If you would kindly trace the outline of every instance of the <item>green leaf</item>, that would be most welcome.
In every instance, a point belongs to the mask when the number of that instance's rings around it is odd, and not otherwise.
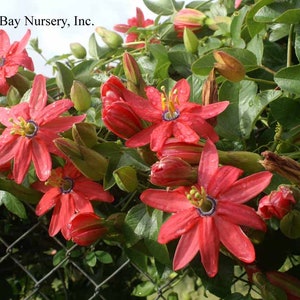
[[[64,94],[65,96],[69,96],[71,88],[73,83],[74,77],[72,71],[67,67],[63,64],[59,62],[56,62],[57,72],[56,81],[59,88]]]
[[[154,77],[157,78],[163,79],[167,78],[169,74],[168,73],[169,67],[171,63],[169,60],[167,49],[162,45],[158,44],[151,44],[150,46],[149,44],[149,49],[154,58],[155,58],[156,64],[154,72]]]
[[[24,206],[23,203],[10,193],[6,191],[0,191],[0,205],[4,204],[5,207],[12,213],[16,215],[20,218],[22,219],[26,219],[27,217],[26,211]]]
[[[249,295],[243,295],[239,293],[236,292],[224,298],[224,300],[253,300],[253,298]]]
[[[72,70],[75,79],[83,83],[88,87],[99,87],[100,84],[98,80],[95,79],[92,75],[94,69],[98,61],[94,60],[85,60],[73,67]]]
[[[280,228],[284,235],[291,239],[296,239],[300,238],[300,211],[295,209],[293,209],[281,219],[280,224]]]
[[[219,95],[220,100],[230,100],[230,105],[218,118],[218,123],[216,128],[219,134],[223,137],[236,140],[249,138],[249,137],[257,119],[261,113],[268,104],[276,99],[281,95],[281,91],[267,90],[257,94],[257,87],[255,83],[250,81],[242,81],[238,83],[234,83],[227,81],[220,86]]]
[[[240,10],[235,12],[231,23],[230,30],[232,41],[232,46],[235,47],[240,48],[244,48],[245,46],[245,41],[241,38],[242,26],[243,26],[245,17],[249,9],[249,7],[245,6],[240,9]]]
[[[99,251],[95,251],[95,255],[98,260],[102,263],[104,264],[108,264],[113,262],[113,258],[112,257],[109,253],[104,251],[98,250]]]
[[[271,112],[274,118],[282,125],[284,129],[289,130],[290,130],[300,124],[300,116],[298,112],[300,111],[300,102],[292,99],[283,97],[278,99],[270,104]]]
[[[2,178],[0,180],[0,190],[2,190],[6,191],[10,193],[19,199],[23,199],[22,200],[32,204],[36,204],[40,199],[42,197],[42,193],[36,190],[28,188],[22,185],[20,185],[11,180],[10,180]]]
[[[294,65],[296,66],[287,67],[280,70],[275,74],[274,79],[274,80],[278,85],[281,89],[287,92],[298,94],[300,94],[300,83],[299,85],[300,77],[300,65]]]
[[[170,15],[174,13],[182,8],[184,4],[184,1],[176,2],[178,1],[172,0],[143,0],[143,1],[147,8],[156,14],[161,15]]]
[[[253,70],[253,69],[257,68],[257,59],[255,55],[250,51],[246,49],[232,48],[221,48],[217,50],[223,51],[231,55],[237,59],[243,64],[247,71]],[[207,76],[214,66],[215,60],[213,56],[213,53],[208,53],[210,54],[205,55],[194,62],[192,66],[192,70],[195,74],[203,76]]]
[[[258,1],[252,6],[247,15],[246,22],[249,33],[251,37],[255,37],[254,36],[259,33],[265,28],[265,24],[257,22],[254,18],[255,15],[259,10],[260,9],[266,5],[267,5],[275,0],[262,0]]]
[[[187,77],[191,75],[191,66],[194,60],[194,58],[193,54],[189,53],[183,48],[179,49],[177,48],[173,48],[168,52],[168,56],[170,60],[172,67],[179,74],[183,77]]]
[[[145,297],[150,295],[154,293],[155,292],[155,288],[154,284],[150,281],[146,281],[137,285],[133,290],[132,295],[138,297]]]
[[[88,266],[93,267],[95,267],[97,262],[97,258],[94,252],[89,252],[88,254],[87,252],[87,256],[86,254],[85,260],[88,265]]]
[[[292,3],[295,1],[290,1],[292,2],[279,2],[271,3],[270,5],[266,6],[263,7],[258,10],[254,17],[254,20],[258,22],[271,23],[278,23],[295,24],[299,24],[300,22],[300,10],[299,8],[295,8],[295,3]]]
[[[171,267],[171,263],[167,246],[159,243],[157,241],[150,239],[145,239],[145,244],[151,255],[161,263],[165,265],[169,265],[170,269]]]

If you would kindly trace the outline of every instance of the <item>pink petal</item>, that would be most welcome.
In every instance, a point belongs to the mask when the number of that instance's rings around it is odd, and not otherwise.
[[[150,122],[158,122],[162,120],[162,110],[157,108],[153,106],[149,100],[141,97],[136,94],[133,93],[126,89],[123,89],[123,94],[125,101],[129,103],[131,107],[134,111],[140,118]]]
[[[61,194],[61,207],[59,213],[59,222],[61,229],[61,231],[65,239],[68,240],[71,238],[70,233],[67,229],[67,224],[71,221],[71,217],[75,214],[75,208],[74,201],[73,197],[71,193]]]
[[[172,128],[174,123],[171,121],[162,121],[153,131],[150,138],[150,146],[151,150],[156,152],[160,150],[164,144],[168,137],[170,137],[172,134]]]
[[[15,53],[18,54],[18,53],[22,53],[26,46],[30,38],[31,33],[32,32],[28,29],[23,37],[18,43],[18,45]]]
[[[202,117],[198,116],[196,118],[194,114],[188,114],[190,115],[189,119],[192,120],[192,127],[198,135],[204,138],[209,139],[214,142],[217,142],[219,139],[219,137],[215,131],[213,126],[212,126],[205,120]]]
[[[174,122],[173,131],[174,136],[180,141],[186,142],[189,143],[196,143],[198,142],[200,138],[198,134],[190,127],[190,125],[183,122],[179,120]]]
[[[1,30],[0,31],[0,57],[5,57],[10,46],[10,41],[9,37],[6,32],[7,31]]]
[[[173,261],[173,268],[174,270],[178,270],[186,266],[195,256],[199,250],[199,239],[198,232],[199,226],[194,226],[190,231],[183,235],[180,239],[176,249]]]
[[[105,202],[113,202],[114,200],[113,196],[108,192],[104,190],[102,186],[100,184],[87,179],[82,176],[82,178],[75,180],[74,191],[77,192],[77,191],[81,193],[85,196],[86,199],[93,200],[97,200]]]
[[[70,100],[66,99],[62,99],[54,102],[39,110],[35,117],[35,121],[40,125],[43,125],[57,119],[62,113],[66,112],[69,108],[73,107],[73,102]]]
[[[220,244],[219,240],[219,236],[214,220],[214,218],[210,217],[203,217],[199,226],[198,234],[200,251],[201,257],[201,261],[209,277],[213,277],[217,274],[218,270],[219,252]]]
[[[185,79],[181,79],[176,83],[172,89],[171,94],[171,98],[173,93],[176,93],[179,101],[180,106],[181,105],[184,103],[188,102],[190,97],[190,87],[188,81]]]
[[[219,232],[220,240],[225,247],[235,256],[240,260],[247,263],[252,263],[255,259],[255,251],[253,245],[249,239],[239,226],[227,221],[222,218],[215,218],[217,227]]]
[[[231,166],[223,166],[218,168],[214,175],[211,179],[208,186],[207,190],[207,194],[213,197],[217,198],[219,194],[220,193],[225,190],[233,184],[239,177],[243,172],[242,170]]]
[[[149,86],[145,89],[147,97],[148,98],[150,103],[159,111],[160,111],[160,115],[161,117],[162,109],[162,95],[160,91],[159,90],[152,86]]]
[[[18,141],[15,145],[15,154],[13,170],[13,176],[16,183],[21,184],[29,168],[31,162],[32,156],[31,140],[25,137],[19,137]]]
[[[153,131],[158,125],[159,124],[154,124],[156,125],[153,125],[144,129],[133,136],[126,141],[125,145],[128,147],[133,148],[142,146],[146,145],[150,143],[150,138]]]
[[[78,116],[74,116],[58,117],[52,120],[46,120],[46,124],[45,122],[42,126],[43,129],[48,129],[56,133],[62,132],[67,130],[69,129],[76,123],[82,122],[85,119],[86,115],[82,115]]]
[[[86,198],[84,194],[78,193],[74,191],[72,191],[72,197],[74,201],[74,211],[75,209],[76,213],[78,212],[94,212],[93,207],[90,201]]]
[[[62,226],[62,220],[58,217],[60,217],[61,201],[60,199],[59,199],[56,204],[54,208],[49,226],[49,227],[48,231],[50,236],[54,236],[61,230]]]
[[[191,208],[187,209],[188,210],[181,211],[170,216],[166,222],[161,226],[160,231],[158,237],[158,242],[164,244],[179,237],[179,236],[183,235],[193,228],[196,224],[201,218],[194,207]]]
[[[229,103],[229,101],[223,101],[215,103],[214,103],[203,106],[202,107],[200,115],[203,119],[209,119],[218,115],[222,112],[228,107]]]
[[[251,207],[241,204],[237,203],[225,202],[218,201],[217,211],[217,215],[221,217],[225,220],[229,222],[233,223],[237,225],[242,225],[253,228],[259,230],[266,231],[266,225],[262,218],[258,216],[255,210]]]
[[[41,216],[45,214],[47,212],[54,207],[59,200],[61,193],[60,189],[58,188],[53,187],[45,193],[37,205],[36,208],[35,212],[37,216]]]
[[[10,129],[5,129],[0,137],[0,151],[1,155],[0,156],[0,165],[4,164],[10,160],[15,156],[16,151],[18,151],[21,137],[17,135],[11,135],[10,133]]]
[[[219,195],[218,199],[221,201],[226,201],[239,203],[243,203],[255,197],[266,188],[269,184],[271,180],[272,174],[266,170],[262,172],[256,173],[249,176],[243,178],[237,181],[226,190],[226,191]]]
[[[193,207],[192,205],[187,199],[184,193],[181,193],[175,190],[171,191],[162,190],[156,189],[147,189],[142,193],[140,197],[141,201],[150,206],[166,212],[171,212],[169,213],[185,210],[190,208]]]
[[[206,191],[207,189],[210,181],[216,172],[218,168],[219,160],[217,150],[214,144],[209,140],[207,140],[203,149],[198,169],[198,184],[204,187]]]
[[[46,78],[42,75],[36,75],[33,82],[32,89],[30,96],[29,104],[31,117],[37,122],[39,123],[37,119],[36,118],[38,113],[46,106],[47,100],[46,82]]]
[[[32,141],[32,158],[36,173],[36,174],[40,181],[46,181],[49,177],[51,175],[52,161],[47,147],[44,143],[43,141],[33,138]]]

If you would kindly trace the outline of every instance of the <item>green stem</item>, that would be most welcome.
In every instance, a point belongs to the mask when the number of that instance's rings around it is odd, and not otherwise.
[[[253,81],[254,82],[266,84],[271,85],[277,86],[275,82],[267,80],[256,78],[254,78],[246,76],[244,79],[245,80]]]
[[[291,24],[290,27],[288,39],[287,50],[287,67],[290,67],[292,64],[292,59],[293,43],[294,26],[294,24]]]

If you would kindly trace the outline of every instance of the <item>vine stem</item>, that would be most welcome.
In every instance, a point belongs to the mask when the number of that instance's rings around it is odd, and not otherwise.
[[[292,64],[292,58],[293,42],[294,25],[295,24],[291,24],[290,27],[288,38],[287,51],[287,67],[290,67]]]

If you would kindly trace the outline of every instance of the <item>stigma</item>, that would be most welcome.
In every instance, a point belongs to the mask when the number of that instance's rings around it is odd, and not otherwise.
[[[177,119],[180,115],[180,113],[177,107],[180,104],[178,98],[178,93],[177,89],[173,90],[168,94],[166,93],[164,85],[161,89],[162,91],[161,95],[161,99],[162,111],[163,111],[162,116],[163,120],[167,121],[171,121]]]
[[[14,135],[16,134],[20,135],[24,137],[32,138],[33,137],[37,134],[38,130],[38,125],[32,120],[25,121],[23,117],[18,117],[18,122],[16,122],[12,119],[8,120],[13,124],[13,126],[11,130],[10,133]]]
[[[185,193],[187,198],[194,207],[196,207],[197,211],[198,212],[200,216],[212,216],[214,213],[216,209],[217,202],[214,198],[207,195],[205,189],[201,186],[199,190],[197,186],[192,186],[189,192]]]
[[[51,185],[51,186],[59,188],[61,192],[62,193],[66,194],[72,192],[74,185],[74,181],[72,178],[68,177],[67,176],[63,177],[61,168],[56,168],[58,169],[52,170],[51,175],[47,181],[44,183],[47,185]]]

